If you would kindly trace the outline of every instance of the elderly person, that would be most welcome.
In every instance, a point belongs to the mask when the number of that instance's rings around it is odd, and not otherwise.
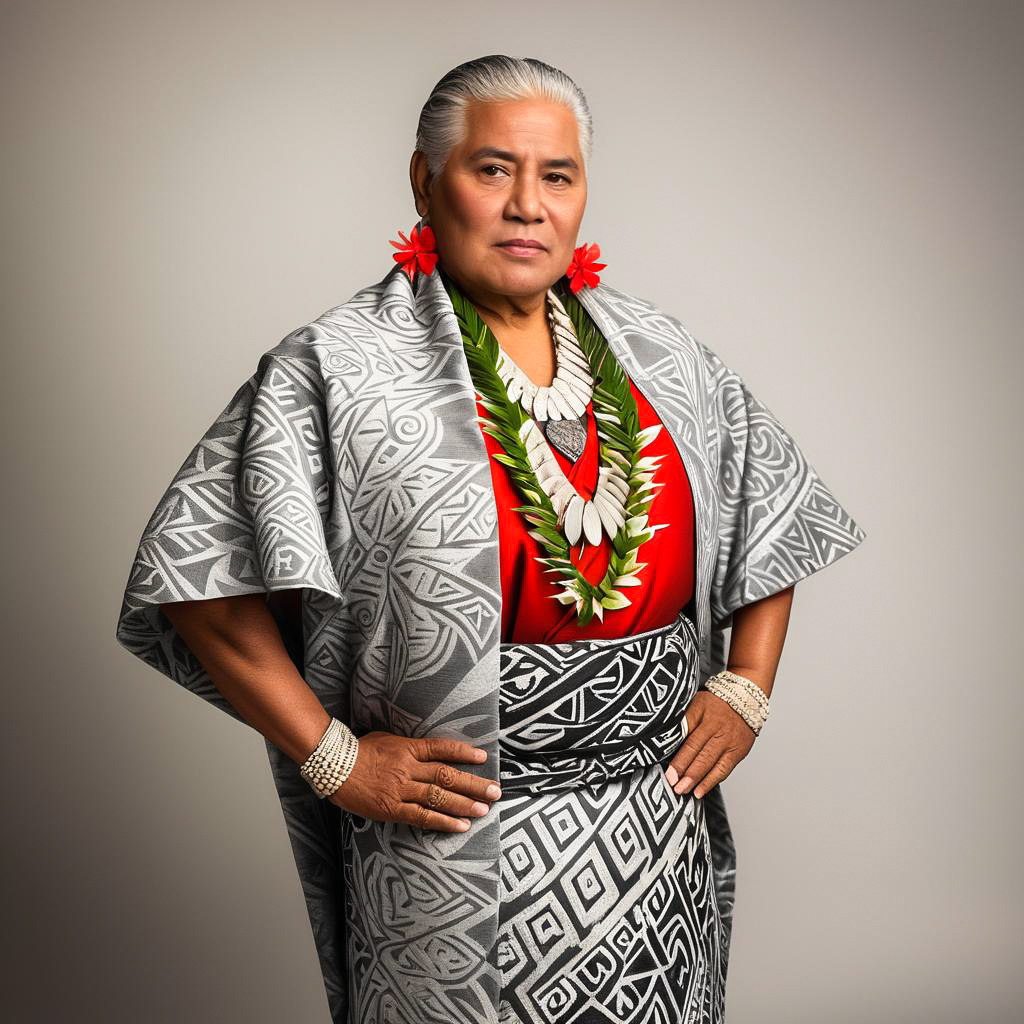
[[[765,721],[796,582],[838,559],[865,538],[774,416],[724,363],[671,316],[601,280],[600,249],[576,238],[587,202],[591,120],[584,94],[564,73],[537,60],[492,55],[460,65],[438,82],[422,110],[409,174],[419,223],[396,241],[392,270],[272,347],[184,461],[153,514],[138,546],[116,632],[131,653],[265,736],[335,1022],[584,1022],[646,1020],[656,1000],[664,1020],[722,1021],[736,862],[720,784],[748,753]]]

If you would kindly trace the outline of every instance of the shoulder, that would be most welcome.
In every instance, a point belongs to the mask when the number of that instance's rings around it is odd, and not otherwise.
[[[621,329],[628,344],[635,350],[648,346],[660,346],[677,359],[683,359],[713,392],[722,384],[740,378],[711,347],[696,338],[679,317],[663,309],[651,300],[601,282],[593,292],[593,298],[612,318],[617,329]]]
[[[317,367],[323,375],[333,366],[354,361],[361,361],[359,353],[365,350],[367,340],[380,335],[382,326],[401,323],[403,316],[395,308],[410,305],[409,287],[392,270],[382,280],[359,289],[346,300],[331,306],[314,318],[290,331],[260,357],[260,370],[275,366],[286,369],[290,365],[301,364],[308,368]]]

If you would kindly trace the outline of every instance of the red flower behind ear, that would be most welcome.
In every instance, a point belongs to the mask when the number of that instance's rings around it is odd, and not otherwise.
[[[422,230],[414,226],[408,239],[402,231],[398,232],[401,242],[389,240],[400,252],[392,254],[395,261],[401,264],[403,269],[412,281],[417,269],[429,275],[434,271],[439,255],[435,249],[435,238],[431,227],[424,223]]]
[[[584,287],[595,287],[599,282],[600,278],[596,272],[605,268],[608,264],[595,262],[600,256],[599,244],[595,243],[590,245],[584,244],[576,248],[566,273],[570,281],[570,288],[573,293],[577,293]]]

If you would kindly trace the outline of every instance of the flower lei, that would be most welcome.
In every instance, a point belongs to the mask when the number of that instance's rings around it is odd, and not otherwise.
[[[442,276],[458,321],[474,386],[491,418],[476,417],[485,431],[501,443],[505,451],[493,457],[507,467],[514,482],[528,504],[514,508],[535,528],[527,531],[548,553],[536,559],[549,567],[544,572],[561,576],[562,591],[551,596],[563,604],[575,603],[579,626],[587,625],[595,614],[603,622],[604,611],[625,608],[633,602],[619,589],[641,585],[637,573],[649,564],[637,561],[638,549],[666,524],[649,525],[648,512],[659,485],[652,480],[661,456],[641,457],[639,452],[654,440],[662,426],[658,424],[639,430],[637,407],[626,376],[578,300],[573,293],[558,294],[570,316],[594,377],[593,405],[599,439],[599,458],[620,465],[626,477],[629,493],[626,505],[626,519],[614,538],[606,572],[599,584],[591,584],[570,560],[570,549],[548,495],[542,490],[526,453],[524,437],[533,421],[518,402],[511,402],[496,369],[499,345],[491,330],[446,274]]]

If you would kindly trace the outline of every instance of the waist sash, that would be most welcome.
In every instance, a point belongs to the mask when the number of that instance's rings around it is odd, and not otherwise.
[[[620,639],[592,639],[553,644],[500,643],[500,781],[503,791],[546,792],[594,785],[670,759],[687,736],[683,714],[699,687],[699,657],[696,626],[682,612],[672,624]]]

